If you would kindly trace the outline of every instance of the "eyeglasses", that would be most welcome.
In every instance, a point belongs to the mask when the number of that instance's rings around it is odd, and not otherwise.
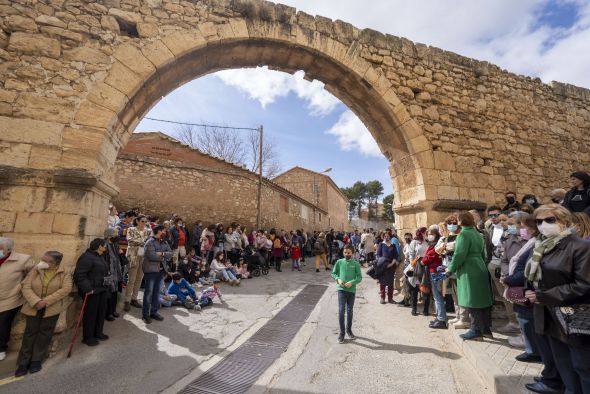
[[[142,223],[148,223],[146,222],[148,221],[144,220],[139,221]]]
[[[553,216],[554,217],[549,217],[542,219],[536,219],[535,221],[537,225],[538,226],[539,226],[544,222],[549,223],[547,224],[552,224],[556,223],[557,219],[557,218]]]
[[[491,218],[496,218],[500,216],[500,214],[489,214],[488,216]]]

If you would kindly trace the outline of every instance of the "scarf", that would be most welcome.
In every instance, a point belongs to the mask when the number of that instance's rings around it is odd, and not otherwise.
[[[540,266],[541,259],[544,255],[552,250],[566,237],[571,235],[575,232],[572,228],[568,228],[556,235],[551,237],[546,237],[540,234],[535,243],[535,244],[532,256],[527,263],[525,269],[525,277],[537,287],[539,282],[542,278],[542,272]]]

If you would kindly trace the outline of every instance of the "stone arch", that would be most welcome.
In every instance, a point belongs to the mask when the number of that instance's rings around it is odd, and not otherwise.
[[[104,81],[94,87],[82,103],[74,119],[78,126],[90,126],[107,131],[107,141],[112,141],[116,151],[125,144],[132,131],[141,119],[160,98],[181,85],[206,74],[225,69],[266,65],[274,69],[293,73],[299,70],[305,71],[306,78],[320,80],[325,84],[325,88],[346,104],[365,124],[376,140],[381,150],[391,164],[390,169],[399,207],[406,205],[414,206],[424,201],[436,199],[431,189],[424,187],[423,168],[428,168],[432,161],[432,148],[419,125],[410,115],[405,106],[399,99],[391,83],[382,72],[360,57],[360,47],[353,42],[349,47],[324,35],[280,35],[280,30],[272,24],[238,19],[219,26],[207,23],[194,30],[177,31],[142,47],[132,43],[125,43],[113,49],[114,64]],[[107,177],[114,162],[109,161],[96,171]],[[105,91],[111,91],[111,97],[105,96]],[[105,109],[105,98],[111,102]]]

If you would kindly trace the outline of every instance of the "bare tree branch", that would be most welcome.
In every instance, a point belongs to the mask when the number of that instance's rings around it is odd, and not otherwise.
[[[281,166],[279,160],[279,150],[273,139],[268,136],[263,136],[262,165],[263,175],[268,178],[273,178],[281,172]],[[249,164],[248,166],[251,171],[258,173],[260,156],[259,152],[259,134],[256,132],[251,132],[248,136],[247,144],[249,148]]]
[[[177,130],[178,139],[182,142],[207,154],[240,166],[245,164],[248,156],[248,151],[243,142],[243,136],[238,132],[228,129],[224,129],[213,127],[199,127],[188,125],[182,125]]]

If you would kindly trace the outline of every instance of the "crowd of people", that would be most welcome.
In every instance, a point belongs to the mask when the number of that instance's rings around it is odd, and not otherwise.
[[[411,308],[411,315],[417,316],[420,298],[423,316],[431,315],[431,299],[434,303],[434,318],[429,324],[430,329],[447,329],[450,324],[459,329],[469,329],[460,335],[465,340],[493,339],[492,324],[497,332],[509,335],[509,345],[525,350],[515,358],[526,363],[544,363],[542,374],[525,387],[535,393],[590,393],[590,176],[582,171],[571,174],[572,190],[557,189],[551,192],[551,200],[544,205],[533,195],[527,193],[519,203],[515,192],[506,193],[506,205],[502,207],[495,205],[488,206],[483,219],[477,210],[451,213],[443,222],[416,229],[415,233],[405,233],[400,247],[396,233],[390,230],[378,235],[375,240],[376,262],[368,274],[377,279],[380,289],[381,304],[391,303]],[[493,321],[504,317],[508,322],[498,328]],[[398,303],[393,297],[396,286],[402,298]],[[454,313],[454,319],[448,320],[448,313]]]
[[[158,310],[162,307],[180,306],[200,312],[217,298],[224,303],[219,283],[240,286],[243,280],[267,274],[271,267],[281,273],[285,261],[290,261],[291,271],[301,271],[309,259],[315,259],[315,271],[330,270],[339,290],[339,342],[343,343],[345,331],[354,340],[351,328],[355,288],[361,280],[360,267],[370,267],[367,272],[379,285],[380,303],[410,308],[411,316],[435,314],[428,326],[433,329],[447,329],[451,323],[457,329],[469,329],[460,335],[465,341],[492,338],[493,317],[503,315],[508,321],[503,327],[495,327],[497,332],[511,334],[510,345],[525,349],[516,359],[525,362],[543,362],[543,372],[536,382],[526,385],[529,390],[541,393],[567,392],[590,393],[590,216],[590,175],[578,172],[571,175],[571,191],[556,189],[551,194],[551,202],[544,205],[532,194],[525,195],[519,203],[515,192],[506,193],[506,206],[488,206],[483,219],[478,211],[454,212],[443,221],[399,237],[394,228],[377,233],[371,229],[350,232],[262,229],[249,231],[238,223],[204,225],[198,220],[190,231],[182,218],[175,214],[163,221],[132,209],[119,214],[114,206],[110,207],[104,237],[93,239],[71,272],[61,266],[63,255],[57,251],[47,251],[36,264],[29,256],[15,252],[13,241],[0,237],[0,360],[5,359],[12,321],[19,311],[26,317],[26,328],[17,362],[16,377],[39,371],[53,335],[59,314],[64,310],[67,297],[75,285],[84,304],[82,342],[91,347],[108,340],[104,323],[119,318],[119,300],[125,313],[139,308],[145,324],[165,320]]]

